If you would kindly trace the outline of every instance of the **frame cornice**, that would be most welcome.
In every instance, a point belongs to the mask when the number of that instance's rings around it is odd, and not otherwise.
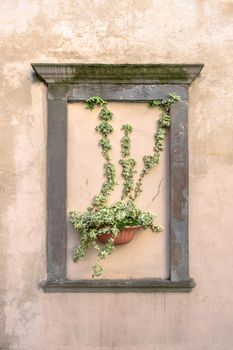
[[[189,292],[196,285],[189,275],[188,232],[188,86],[200,74],[203,64],[185,65],[170,64],[160,65],[130,65],[126,64],[120,65],[93,64],[89,65],[79,64],[53,64],[39,63],[32,66],[38,77],[48,85],[48,93],[47,97],[48,107],[47,172],[47,280],[42,282],[41,286],[45,292],[175,292]],[[66,278],[67,222],[67,210],[66,206],[67,190],[67,176],[66,172],[67,160],[67,106],[68,102],[83,101],[91,96],[98,95],[108,101],[120,101],[143,102],[155,99],[166,99],[171,91],[181,96],[181,100],[171,107],[170,153],[170,277],[166,280],[156,278],[146,279],[114,280],[85,280],[71,281]]]
[[[167,84],[190,84],[200,73],[203,67],[203,64],[115,64],[117,65],[109,64],[72,64],[74,63],[61,64],[33,63],[32,66],[37,75],[47,84],[54,83],[89,83],[93,84],[98,83],[135,83],[142,84],[146,83]]]

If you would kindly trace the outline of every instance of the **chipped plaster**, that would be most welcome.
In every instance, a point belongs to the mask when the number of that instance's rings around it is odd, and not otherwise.
[[[0,30],[1,126],[0,131],[3,150],[1,154],[1,238],[1,320],[0,347],[12,350],[68,350],[74,348],[85,350],[220,350],[232,349],[233,315],[231,268],[232,262],[232,137],[233,126],[232,111],[232,33],[233,29],[232,12],[232,0],[191,0],[125,1],[91,0],[83,1],[13,0],[0,3]],[[46,295],[38,288],[38,283],[45,274],[45,196],[46,88],[34,79],[30,66],[30,62],[129,63],[187,63],[204,62],[205,66],[201,77],[192,84],[190,91],[189,125],[190,129],[190,270],[197,283],[196,289],[189,295],[138,294]]]

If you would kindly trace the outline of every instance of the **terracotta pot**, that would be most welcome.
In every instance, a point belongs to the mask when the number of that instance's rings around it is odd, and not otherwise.
[[[120,231],[114,241],[114,245],[118,245],[125,244],[129,242],[134,238],[135,232],[142,228],[140,227],[142,226],[130,226],[132,227],[127,227]],[[112,237],[112,235],[111,233],[107,233],[99,236],[98,238],[100,242],[105,243]]]

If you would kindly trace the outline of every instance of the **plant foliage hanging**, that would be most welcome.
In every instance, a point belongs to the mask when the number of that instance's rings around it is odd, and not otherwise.
[[[133,181],[136,173],[135,167],[137,163],[135,159],[131,158],[131,144],[130,135],[133,131],[132,125],[126,124],[121,128],[123,135],[120,141],[121,149],[121,158],[119,162],[122,168],[123,186],[122,191],[121,200],[111,206],[108,206],[108,200],[117,183],[115,166],[111,159],[111,152],[112,146],[110,142],[109,135],[114,131],[111,122],[114,114],[109,110],[107,102],[98,96],[90,97],[86,102],[87,108],[92,111],[96,107],[101,107],[99,115],[100,122],[96,129],[100,136],[99,145],[102,151],[102,155],[104,159],[104,172],[105,180],[102,185],[100,192],[94,197],[91,204],[84,213],[79,213],[75,211],[70,211],[70,216],[71,222],[80,235],[80,242],[73,255],[73,261],[82,260],[85,256],[89,247],[93,246],[98,252],[98,260],[96,265],[92,266],[93,272],[92,277],[97,277],[101,275],[103,270],[101,261],[114,251],[114,241],[121,231],[127,228],[137,227],[148,228],[157,233],[163,229],[154,223],[155,217],[152,213],[136,208],[135,201],[142,191],[143,178],[159,163],[161,153],[164,147],[164,140],[171,123],[170,112],[171,105],[180,100],[180,97],[172,92],[167,99],[161,100],[153,100],[149,102],[149,107],[160,107],[161,113],[157,125],[157,129],[154,135],[154,145],[152,154],[143,156],[143,161],[144,165],[136,182]],[[104,245],[99,244],[98,238],[107,233],[109,237]]]

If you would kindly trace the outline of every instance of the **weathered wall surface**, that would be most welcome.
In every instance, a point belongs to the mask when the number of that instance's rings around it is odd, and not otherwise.
[[[1,276],[1,317],[0,348],[14,350],[68,350],[73,349],[92,350],[228,350],[233,348],[233,307],[232,290],[233,284],[231,276],[233,263],[232,244],[232,200],[233,172],[232,63],[233,2],[229,0],[136,0],[118,1],[96,0],[78,1],[13,0],[0,2],[1,103],[0,116],[1,163],[0,204],[1,236],[0,240],[1,252],[0,266]],[[38,283],[45,275],[45,168],[46,142],[46,89],[41,82],[33,80],[30,62],[135,63],[206,63],[201,77],[193,83],[190,89],[190,262],[191,276],[195,278],[197,286],[191,294],[44,294],[38,287]]]
[[[143,184],[143,192],[136,203],[139,207],[156,214],[156,224],[163,226],[163,233],[159,234],[154,233],[149,230],[140,230],[130,244],[116,247],[114,254],[110,255],[103,263],[104,271],[101,278],[119,279],[140,278],[169,278],[169,190],[169,149],[168,144],[161,156],[159,167],[155,168],[145,178]],[[103,158],[98,144],[99,136],[94,127],[99,124],[99,108],[94,111],[87,110],[85,103],[73,103],[68,105],[68,186],[67,207],[70,209],[74,208],[80,212],[85,211],[90,205],[93,198],[99,191],[104,180],[103,171]],[[160,113],[159,109],[149,108],[147,103],[128,103],[110,102],[108,105],[113,114],[113,119],[111,123],[115,131],[110,136],[113,147],[111,151],[111,158],[116,168],[116,179],[118,183],[109,200],[109,204],[113,204],[120,200],[123,181],[121,174],[122,169],[119,163],[120,149],[120,140],[122,136],[121,125],[128,123],[134,128],[131,136],[131,156],[137,160],[135,179],[137,179],[143,166],[142,158],[146,154],[150,154],[154,144],[153,136]],[[72,253],[79,240],[78,235],[70,223],[68,227],[67,238],[67,278],[72,279],[91,278],[91,266],[96,265],[96,249],[90,249],[86,258],[75,265],[72,260]]]

